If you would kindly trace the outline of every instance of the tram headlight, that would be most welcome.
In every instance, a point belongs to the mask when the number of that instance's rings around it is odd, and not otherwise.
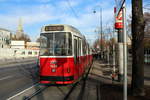
[[[56,72],[56,68],[55,70],[53,67],[52,72]]]

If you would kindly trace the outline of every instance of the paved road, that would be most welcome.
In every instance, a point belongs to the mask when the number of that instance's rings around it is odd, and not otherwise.
[[[0,85],[1,83],[0,88],[0,100],[5,100],[9,97],[14,95],[19,92],[31,86],[37,82],[38,80],[37,75],[38,69],[37,65],[36,60],[31,59],[33,60],[28,61],[30,60],[23,62],[23,61],[16,63],[4,65],[1,65],[0,70]]]
[[[90,73],[87,79],[88,80],[82,80],[78,82],[80,83],[77,83],[77,84],[73,89],[69,96],[70,97],[65,98],[68,92],[71,88],[70,89],[69,85],[65,86],[51,86],[32,98],[31,100],[100,100],[100,95],[98,98],[98,96],[100,93],[100,87],[99,89],[100,82],[96,79],[98,78],[99,80],[100,76],[99,78],[99,73],[101,73],[100,69],[98,72],[99,66],[100,65],[96,63],[98,62],[94,62],[92,67],[90,71]]]
[[[0,67],[0,84],[1,82],[0,89],[0,100],[4,100],[22,91],[31,86],[37,82],[38,82],[37,73],[38,69],[36,60],[30,60],[32,61],[27,61],[9,64],[10,65],[4,65]],[[95,61],[93,64],[93,66],[90,72],[90,74],[83,90],[82,83],[79,84],[73,92],[68,100],[78,100],[78,97],[80,97],[80,95],[83,95],[83,100],[96,100],[98,99],[97,94],[101,94],[99,92],[100,89],[99,88],[102,82],[111,83],[111,76],[110,78],[111,67],[107,66],[99,61]],[[51,98],[55,98],[55,100],[62,100],[62,99],[68,92],[70,88],[70,86],[53,86],[51,87],[46,89],[46,90],[42,92],[38,95],[32,98],[32,100],[48,100]],[[149,73],[150,68],[149,66],[145,66],[145,75],[148,79],[147,80],[148,82],[146,83],[150,83],[150,72]],[[130,65],[128,67],[129,73],[131,73],[131,67],[129,67]]]

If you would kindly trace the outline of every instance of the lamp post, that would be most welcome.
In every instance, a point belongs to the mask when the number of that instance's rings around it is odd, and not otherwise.
[[[103,47],[102,40],[103,36],[102,29],[102,10],[101,6],[96,6],[100,8],[99,11],[100,9],[100,16],[99,20],[100,18],[99,22],[100,28],[101,32],[100,30],[101,40],[100,44],[101,54],[101,60],[103,57]],[[96,13],[96,10],[93,10],[93,13]]]

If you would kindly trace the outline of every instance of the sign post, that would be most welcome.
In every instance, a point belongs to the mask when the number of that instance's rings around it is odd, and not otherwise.
[[[123,69],[124,74],[123,72],[124,76],[124,79],[123,77],[124,81],[123,98],[125,100],[127,100],[127,41],[126,26],[126,13],[125,0],[116,0],[117,6],[117,14],[116,14],[118,18],[122,10],[123,20],[123,24],[122,22],[123,26],[123,67],[124,71]]]
[[[124,51],[123,49],[124,52],[123,54],[124,56],[124,100],[127,100],[127,39],[126,26],[126,11],[125,4],[123,4],[123,27],[124,25],[123,32],[123,45],[124,43],[123,47]]]
[[[117,31],[118,35],[118,39],[117,52],[117,56],[118,70],[118,80],[119,82],[123,82],[124,69],[123,66],[124,66],[123,63],[123,22],[122,9],[121,9],[119,13],[118,14],[117,16],[116,11],[115,9],[115,28]]]

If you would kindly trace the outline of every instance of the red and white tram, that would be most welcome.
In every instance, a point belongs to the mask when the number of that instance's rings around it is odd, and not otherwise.
[[[88,45],[84,36],[75,28],[71,26],[67,25],[49,25],[42,27],[42,28],[40,36],[40,54],[39,58],[40,74],[40,83],[45,84],[69,84],[74,83],[74,82],[79,80],[83,75],[88,67],[92,62],[92,53]]]

